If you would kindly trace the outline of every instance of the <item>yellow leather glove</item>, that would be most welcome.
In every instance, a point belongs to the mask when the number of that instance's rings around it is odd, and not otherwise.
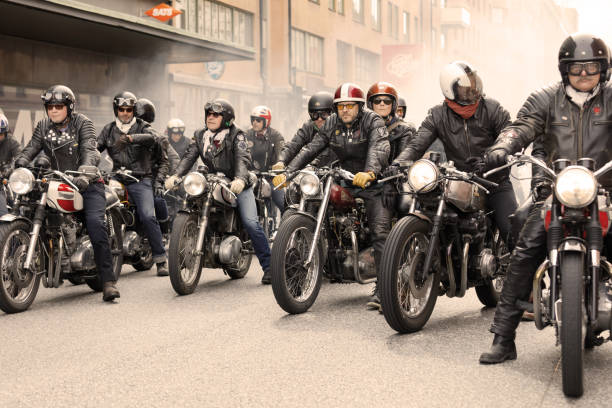
[[[278,187],[279,185],[283,185],[280,187],[281,189],[287,186],[286,181],[286,174],[279,174],[273,178],[272,182],[275,187]]]
[[[369,182],[373,181],[377,178],[376,177],[374,173],[370,171],[371,172],[360,172],[356,174],[353,180],[353,185],[360,187],[364,189]]]
[[[273,170],[283,170],[285,168],[285,164],[281,161],[279,161],[270,168]]]
[[[176,175],[171,175],[173,176],[168,177],[165,182],[165,187],[167,190],[171,190],[178,186],[176,186],[176,184],[179,179],[180,178]]]

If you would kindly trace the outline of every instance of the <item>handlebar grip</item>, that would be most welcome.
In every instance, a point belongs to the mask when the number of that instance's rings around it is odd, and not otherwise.
[[[472,180],[480,184],[486,188],[489,189],[494,189],[500,186],[496,183],[483,178],[475,175],[473,175]]]

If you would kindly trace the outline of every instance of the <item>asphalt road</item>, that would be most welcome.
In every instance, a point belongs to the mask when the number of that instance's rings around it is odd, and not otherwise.
[[[477,361],[480,352],[488,347],[493,336],[487,332],[494,310],[483,310],[472,290],[464,299],[440,298],[425,330],[411,335],[397,335],[385,322],[383,315],[364,309],[371,286],[324,284],[317,300],[309,313],[289,317],[275,303],[271,287],[260,285],[261,271],[255,259],[250,272],[243,280],[230,281],[218,270],[206,270],[194,295],[177,297],[168,279],[154,276],[154,271],[136,272],[126,266],[119,282],[122,297],[114,304],[105,303],[85,286],[66,284],[58,289],[42,289],[30,310],[13,316],[0,313],[0,407],[88,406],[207,407],[301,406],[408,407],[452,406],[465,407],[557,407],[562,406],[609,407],[612,369],[612,346],[610,342],[587,353],[585,368],[585,395],[577,401],[564,398],[561,388],[560,349],[555,346],[552,328],[539,332],[531,322],[520,325],[517,341],[519,360],[497,366],[480,366]]]

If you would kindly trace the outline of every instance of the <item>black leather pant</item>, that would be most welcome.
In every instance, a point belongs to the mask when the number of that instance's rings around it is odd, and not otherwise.
[[[491,332],[514,339],[516,329],[524,312],[515,305],[516,299],[528,300],[532,287],[533,277],[539,265],[543,262],[547,255],[547,237],[543,219],[541,215],[541,204],[534,204],[530,210],[526,221],[520,232],[519,237],[513,252],[507,274],[491,328]]]
[[[492,219],[499,230],[502,238],[511,252],[514,247],[514,242],[511,238],[512,234],[511,222],[509,217],[517,210],[517,203],[514,191],[511,183],[509,180],[505,180],[492,192],[487,196],[487,209],[493,211]]]

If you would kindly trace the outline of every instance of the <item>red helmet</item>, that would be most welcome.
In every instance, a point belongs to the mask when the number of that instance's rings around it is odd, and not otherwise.
[[[337,111],[337,104],[343,102],[356,102],[360,103],[360,110],[362,105],[366,102],[363,90],[357,85],[353,83],[344,83],[338,87],[335,92],[333,101],[334,105],[334,110]]]
[[[388,96],[393,100],[391,113],[395,112],[397,107],[398,94],[395,88],[392,84],[387,82],[379,81],[372,85],[369,89],[367,95],[367,104],[368,108],[373,109],[372,102],[375,96],[383,95]]]
[[[252,110],[250,118],[252,123],[255,118],[263,118],[264,120],[264,125],[263,127],[264,129],[270,126],[272,116],[271,115],[271,111],[267,106],[262,105],[258,106],[257,106]]]

